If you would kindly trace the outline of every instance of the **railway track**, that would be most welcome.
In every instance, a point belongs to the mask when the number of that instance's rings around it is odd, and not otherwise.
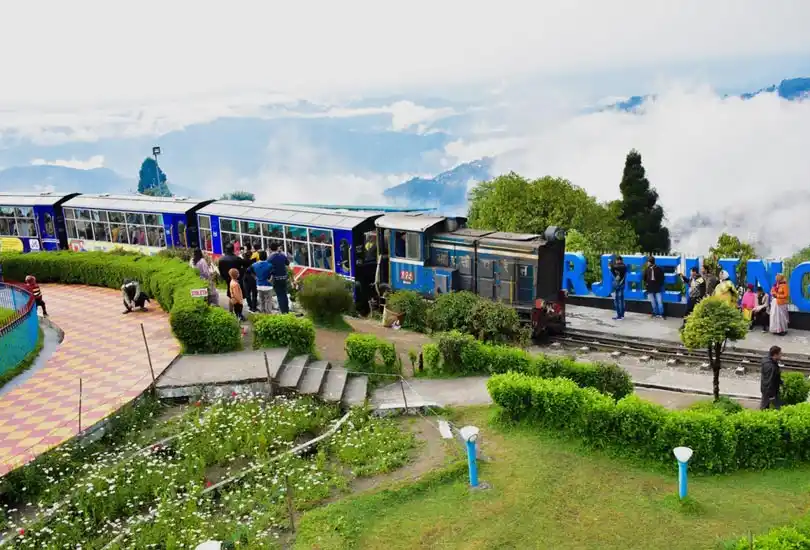
[[[705,351],[690,351],[681,345],[670,342],[646,340],[618,335],[568,329],[565,334],[551,337],[549,341],[558,343],[567,348],[588,348],[595,351],[612,351],[635,356],[648,357],[655,360],[673,361],[677,363],[703,365],[709,362]],[[753,351],[727,348],[721,357],[723,367],[730,368],[744,366],[748,369],[758,369],[763,357],[762,353]],[[783,354],[782,367],[785,371],[793,371],[810,374],[810,357],[793,354]]]

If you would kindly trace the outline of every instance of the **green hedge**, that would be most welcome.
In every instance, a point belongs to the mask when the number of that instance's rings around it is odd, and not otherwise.
[[[23,281],[26,275],[34,275],[40,283],[80,284],[120,289],[125,279],[129,278],[137,280],[146,294],[170,314],[170,323],[173,331],[186,353],[208,352],[215,353],[237,350],[241,344],[241,330],[235,317],[218,308],[208,306],[204,299],[191,297],[189,290],[205,286],[194,269],[180,259],[134,254],[122,254],[99,252],[75,252],[64,251],[22,254],[1,254],[0,259],[3,263],[4,277],[8,280]]]
[[[347,367],[362,372],[381,374],[402,374],[402,365],[394,344],[370,334],[352,333],[345,339],[345,349],[347,356]]]
[[[795,372],[788,372],[782,374],[783,385],[780,389],[780,396],[783,404],[788,405],[796,404],[806,402],[810,391],[810,383],[803,374]]]
[[[791,525],[775,528],[764,534],[753,537],[753,546],[750,545],[748,537],[742,537],[736,541],[725,545],[725,550],[748,550],[752,548],[756,550],[800,550],[810,548],[810,518],[804,518]]]
[[[288,347],[290,352],[296,355],[307,354],[312,356],[315,352],[315,342],[316,332],[313,322],[309,319],[295,316],[291,314],[254,315],[252,318],[255,338],[255,346],[260,347]]]
[[[422,297],[418,292],[407,290],[401,290],[389,294],[386,298],[386,307],[392,311],[396,312],[402,315],[402,327],[408,329],[423,332],[427,331],[428,327],[428,320],[429,302]]]
[[[351,285],[347,280],[342,277],[324,273],[308,275],[300,280],[298,292],[298,300],[307,312],[317,321],[329,322],[340,318],[342,314],[350,312],[353,306],[353,301]]]
[[[428,373],[450,375],[494,374],[509,372],[520,372],[544,378],[564,377],[572,380],[582,387],[591,387],[619,399],[633,392],[634,387],[630,375],[617,365],[606,363],[579,362],[567,357],[534,355],[524,350],[510,346],[489,344],[476,340],[473,336],[454,331],[438,335],[437,344],[426,344],[423,348],[424,367]]]
[[[507,373],[492,376],[487,384],[490,395],[508,417],[517,420],[527,420],[552,428],[563,430],[583,438],[586,442],[597,447],[612,447],[630,455],[671,464],[673,460],[672,449],[683,444],[694,450],[694,457],[690,462],[690,468],[699,471],[717,473],[743,469],[762,469],[795,462],[807,462],[810,458],[810,403],[783,407],[779,410],[757,411],[745,410],[735,413],[693,410],[673,411],[631,395],[616,402],[592,388],[580,388],[576,383],[564,378],[546,379],[519,373]]]

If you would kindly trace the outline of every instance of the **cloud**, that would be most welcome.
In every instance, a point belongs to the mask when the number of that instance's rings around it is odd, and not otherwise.
[[[44,159],[33,159],[30,164],[36,166],[44,165],[59,166],[83,170],[89,170],[104,167],[104,161],[105,159],[103,155],[96,155],[84,160],[79,160],[72,158],[69,160],[58,160],[48,161]]]
[[[659,2],[644,0],[503,1],[496,4],[482,0],[415,1],[385,10],[371,0],[295,2],[280,3],[246,0],[233,9],[223,9],[221,2],[199,0],[191,13],[186,3],[145,0],[123,6],[103,0],[84,0],[80,6],[56,0],[35,2],[15,2],[4,8],[4,20],[15,21],[0,33],[0,51],[14,53],[4,56],[4,81],[0,93],[2,104],[96,103],[113,97],[125,100],[192,97],[202,90],[279,90],[297,95],[355,93],[383,90],[430,89],[479,81],[491,83],[526,73],[575,73],[642,65],[654,67],[706,59],[810,52],[810,35],[806,31],[810,4],[793,0],[734,0]]]
[[[640,150],[650,183],[658,190],[671,227],[682,237],[677,247],[685,252],[703,253],[722,230],[729,230],[743,238],[750,237],[760,242],[761,253],[782,256],[810,243],[810,191],[810,164],[807,153],[810,142],[810,100],[789,102],[767,93],[746,101],[736,98],[722,99],[710,88],[680,89],[676,87],[659,93],[656,100],[646,103],[638,114],[611,111],[578,115],[571,113],[549,124],[512,126],[509,140],[457,142],[447,147],[447,153],[461,160],[486,154],[499,154],[495,167],[496,174],[513,170],[531,177],[550,175],[565,177],[603,200],[617,199],[625,155],[632,147]],[[554,109],[554,105],[536,105],[535,110]]]

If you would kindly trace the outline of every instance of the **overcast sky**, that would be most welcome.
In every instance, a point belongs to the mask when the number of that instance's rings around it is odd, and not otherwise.
[[[258,88],[321,96],[436,88],[443,85],[493,81],[520,74],[578,73],[641,66],[655,67],[710,58],[744,58],[748,56],[810,54],[810,2],[802,0],[680,0],[668,3],[662,0],[560,0],[548,1],[414,0],[398,3],[363,0],[293,2],[259,1],[188,1],[30,0],[4,3],[0,18],[0,100],[8,107],[15,104],[93,103],[194,95],[213,91]]]

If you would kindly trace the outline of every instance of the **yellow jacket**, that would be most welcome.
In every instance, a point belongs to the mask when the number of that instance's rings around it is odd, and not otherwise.
[[[733,284],[730,280],[726,280],[719,283],[715,289],[714,296],[720,297],[732,306],[736,306],[737,293],[735,288]]]

